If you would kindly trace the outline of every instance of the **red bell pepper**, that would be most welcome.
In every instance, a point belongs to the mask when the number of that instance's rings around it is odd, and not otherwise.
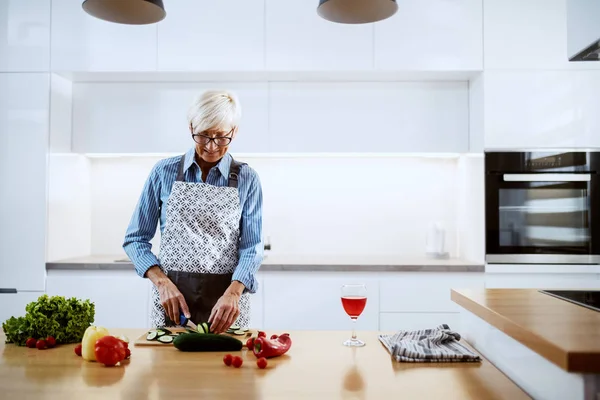
[[[253,351],[254,355],[258,358],[264,357],[265,358],[270,358],[280,356],[286,353],[290,348],[292,343],[291,339],[287,333],[285,333],[273,339],[269,339],[265,336],[261,336],[257,337],[254,341],[254,346]]]
[[[127,348],[122,340],[112,336],[104,336],[96,341],[95,346],[95,356],[97,361],[107,366],[113,366],[125,359],[126,356]]]

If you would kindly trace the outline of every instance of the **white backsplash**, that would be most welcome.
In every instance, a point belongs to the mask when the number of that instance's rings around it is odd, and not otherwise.
[[[240,161],[248,162],[260,175],[264,196],[264,234],[269,237],[273,253],[281,254],[348,255],[398,255],[408,257],[424,257],[427,231],[431,222],[441,222],[446,230],[446,249],[452,257],[460,257],[457,233],[460,229],[466,237],[471,239],[477,236],[479,221],[475,220],[469,224],[459,223],[459,217],[475,217],[457,202],[470,196],[458,192],[466,190],[479,190],[480,184],[464,184],[464,179],[479,178],[477,174],[468,175],[465,164],[459,168],[460,159],[456,157],[439,158],[411,156],[269,157],[237,157]],[[163,157],[153,156],[89,158],[77,155],[53,155],[55,168],[51,168],[50,193],[73,193],[62,200],[53,195],[50,202],[49,245],[48,256],[50,260],[67,256],[79,256],[82,248],[94,254],[122,254],[122,240],[143,185],[153,165]],[[460,246],[461,251],[472,258],[479,255]],[[82,182],[81,174],[89,173],[88,182]],[[471,202],[469,208],[482,199],[482,195]],[[64,168],[69,162],[80,169]],[[159,240],[158,233],[152,242],[157,247]],[[65,246],[73,247],[70,255]],[[89,170],[80,167],[89,163]],[[65,244],[64,237],[69,238],[69,244]],[[67,206],[70,199],[74,208]],[[90,206],[84,206],[87,198]],[[88,239],[89,247],[83,244]]]

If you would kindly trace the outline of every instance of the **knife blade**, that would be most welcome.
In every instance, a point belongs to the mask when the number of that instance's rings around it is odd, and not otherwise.
[[[186,318],[182,312],[180,315],[180,325],[185,327],[186,326],[191,328],[196,331],[197,331],[197,325],[189,319],[187,317]]]

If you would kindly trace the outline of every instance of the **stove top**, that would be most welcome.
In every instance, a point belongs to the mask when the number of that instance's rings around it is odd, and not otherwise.
[[[596,311],[600,311],[600,291],[580,290],[540,290],[541,293],[544,293],[558,298]]]

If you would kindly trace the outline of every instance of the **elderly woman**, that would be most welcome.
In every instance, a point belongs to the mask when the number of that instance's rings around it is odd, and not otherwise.
[[[239,103],[234,94],[226,91],[205,91],[191,106],[188,112],[188,127],[195,146],[183,155],[161,160],[153,168],[143,188],[142,193],[127,230],[123,246],[125,251],[132,261],[138,274],[151,280],[153,284],[153,302],[150,315],[153,327],[179,325],[181,313],[195,323],[210,322],[212,331],[218,333],[225,331],[232,325],[248,328],[250,315],[250,294],[257,291],[256,273],[262,261],[262,189],[258,174],[246,164],[235,161],[228,152],[228,147],[237,134],[241,111]],[[160,220],[161,238],[159,256],[152,254],[150,241],[155,233]]]

